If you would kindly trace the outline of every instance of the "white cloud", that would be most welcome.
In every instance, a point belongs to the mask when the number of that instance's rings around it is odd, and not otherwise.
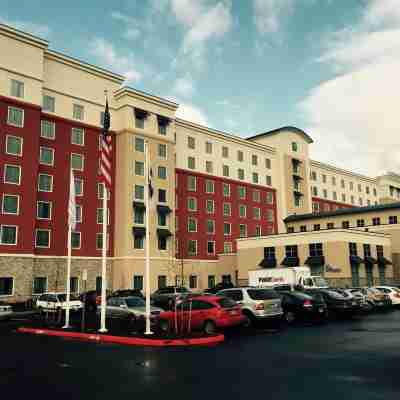
[[[90,52],[104,65],[117,73],[121,74],[126,77],[127,81],[133,82],[137,81],[141,79],[141,74],[137,68],[137,63],[134,58],[133,53],[129,52],[126,54],[122,54],[121,52],[117,52],[113,45],[109,42],[101,38],[96,38],[90,47]]]
[[[179,118],[206,126],[208,126],[208,121],[206,117],[206,116],[202,110],[192,104],[188,103],[180,103],[176,115]]]
[[[398,111],[400,84],[397,73],[400,69],[400,14],[397,1],[387,0],[368,0],[366,8],[358,24],[351,28],[342,30],[331,37],[324,52],[319,60],[329,65],[335,71],[341,74],[319,85],[299,105],[309,122],[309,132],[316,142],[313,146],[313,156],[322,161],[335,163],[341,166],[372,175],[379,174],[386,170],[397,169],[400,173],[400,138],[398,124]]]
[[[254,20],[257,30],[261,34],[274,33],[280,30],[281,24],[293,11],[294,4],[294,0],[253,0],[254,16]]]
[[[121,13],[117,11],[115,11],[111,13],[111,17],[115,20],[121,22],[125,30],[124,29],[123,37],[126,39],[130,40],[134,40],[141,36],[141,32],[139,24],[136,19],[129,16]]]
[[[41,37],[45,39],[49,37],[51,33],[51,29],[47,25],[34,23],[27,21],[15,20],[11,20],[4,18],[0,17],[0,23],[6,24],[11,26],[22,31],[29,33],[33,35]]]
[[[173,88],[173,92],[182,97],[187,98],[193,95],[195,91],[195,88],[193,79],[188,75],[186,75],[186,76],[178,78],[175,82],[175,84]]]

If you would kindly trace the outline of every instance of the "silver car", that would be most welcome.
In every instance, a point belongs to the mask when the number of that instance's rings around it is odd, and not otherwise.
[[[242,312],[247,318],[245,325],[249,326],[253,324],[257,321],[275,318],[280,318],[283,316],[283,312],[280,295],[272,289],[249,287],[243,287],[241,288],[232,288],[219,291],[216,295],[228,297],[236,301],[242,308]]]
[[[0,320],[7,320],[11,318],[12,312],[12,308],[10,305],[0,302]]]

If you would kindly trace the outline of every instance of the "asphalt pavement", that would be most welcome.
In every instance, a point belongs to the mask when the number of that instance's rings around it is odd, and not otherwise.
[[[0,322],[0,392],[2,396],[11,395],[16,399],[34,398],[43,399],[106,399],[110,400],[143,398],[147,400],[158,399],[269,399],[369,400],[383,399],[388,400],[400,398],[400,309],[385,313],[373,314],[355,320],[333,321],[320,325],[301,325],[281,330],[266,327],[253,332],[229,332],[225,342],[217,347],[205,348],[143,348],[70,341],[54,338],[19,334],[15,332],[15,327],[23,325],[25,321]]]

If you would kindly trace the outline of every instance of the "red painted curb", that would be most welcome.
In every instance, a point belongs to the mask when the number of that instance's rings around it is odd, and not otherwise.
[[[76,332],[54,330],[33,328],[20,327],[17,330],[22,333],[28,333],[40,335],[61,337],[64,338],[78,339],[92,342],[113,343],[126,345],[141,346],[166,347],[169,346],[191,346],[214,345],[224,341],[224,335],[222,334],[216,336],[200,338],[182,339],[152,339],[114,336],[101,334],[92,334]]]

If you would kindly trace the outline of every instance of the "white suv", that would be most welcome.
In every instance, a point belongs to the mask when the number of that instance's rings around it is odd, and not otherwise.
[[[45,311],[52,312],[62,310],[66,310],[67,306],[66,293],[46,293],[39,296],[36,302],[36,308],[40,311]],[[76,311],[82,308],[83,304],[75,295],[71,294],[69,303],[71,311]]]
[[[242,308],[242,312],[247,318],[245,325],[249,326],[260,320],[275,318],[281,318],[283,315],[283,311],[281,303],[281,298],[278,293],[271,289],[251,287],[243,287],[241,288],[232,288],[219,291],[216,295],[228,297],[240,304]]]

